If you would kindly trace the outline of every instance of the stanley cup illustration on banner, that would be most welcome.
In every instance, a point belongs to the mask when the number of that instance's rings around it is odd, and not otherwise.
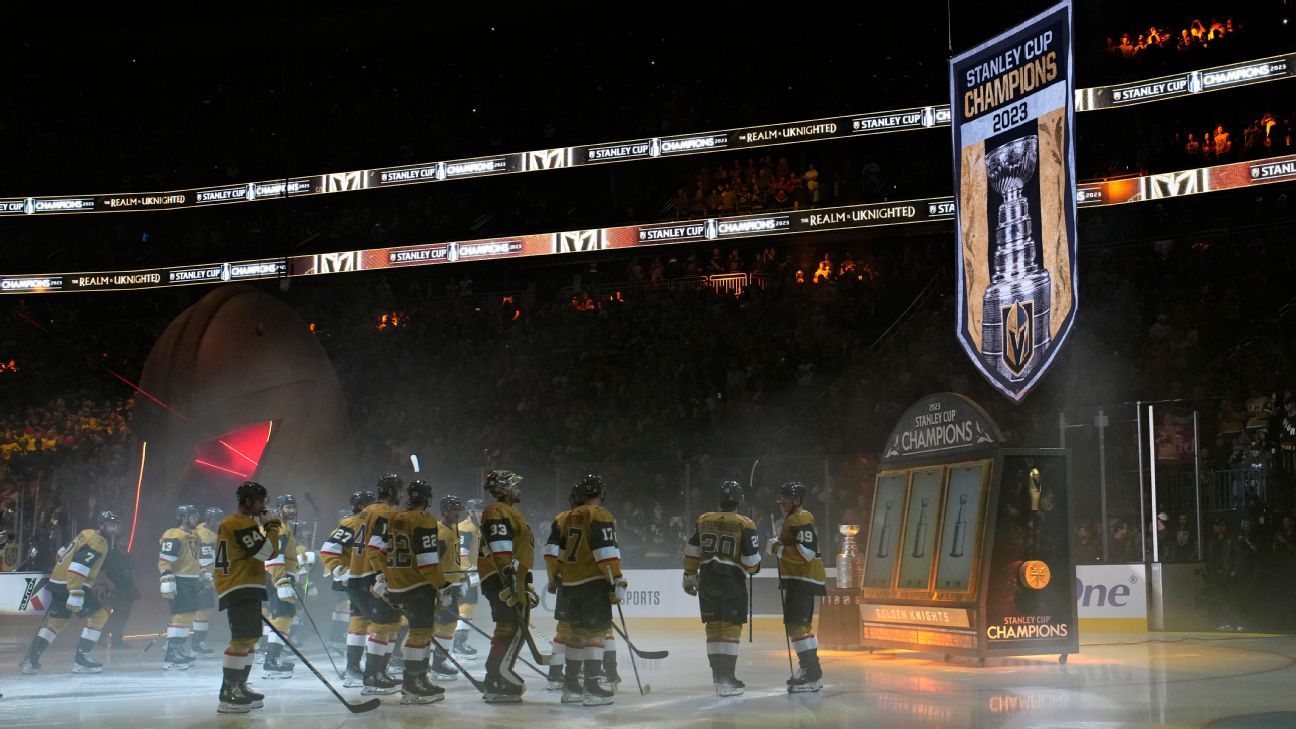
[[[1076,309],[1076,251],[1073,110],[1070,5],[1064,2],[950,61],[958,226],[958,338],[978,370],[1004,394],[1019,402],[1041,378],[1057,354],[1073,322]]]

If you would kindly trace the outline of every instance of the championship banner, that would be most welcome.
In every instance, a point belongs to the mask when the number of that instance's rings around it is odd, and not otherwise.
[[[1071,327],[1077,305],[1073,86],[1070,3],[1062,3],[950,61],[951,95],[958,253],[958,339],[981,373],[1002,392],[1019,402],[1038,381],[1055,357]]]

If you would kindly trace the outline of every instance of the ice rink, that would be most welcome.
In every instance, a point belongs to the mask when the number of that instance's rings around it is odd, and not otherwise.
[[[219,660],[204,660],[188,671],[162,672],[160,644],[143,654],[147,639],[133,640],[130,652],[98,651],[106,670],[94,676],[70,672],[74,635],[64,635],[44,656],[42,674],[24,677],[16,669],[30,636],[5,628],[0,646],[0,728],[19,729],[50,727],[125,729],[262,726],[326,728],[396,726],[507,729],[511,727],[783,727],[1050,727],[1296,727],[1296,637],[1216,634],[1091,634],[1082,636],[1082,651],[1060,666],[1055,655],[990,660],[981,668],[971,660],[893,651],[873,653],[824,651],[825,688],[822,693],[788,696],[783,687],[789,671],[783,638],[772,621],[759,621],[755,643],[742,643],[738,674],[748,685],[746,696],[722,699],[714,696],[700,624],[687,621],[636,624],[630,621],[631,636],[642,649],[669,649],[666,660],[638,664],[641,678],[652,690],[641,698],[624,644],[620,645],[621,686],[613,706],[594,708],[559,705],[559,692],[547,692],[538,674],[518,664],[529,686],[523,705],[487,706],[465,680],[446,683],[447,700],[429,706],[399,706],[399,694],[383,698],[383,707],[365,715],[350,715],[302,665],[289,681],[258,680],[260,669],[254,666],[252,686],[266,694],[265,708],[241,717],[216,714]],[[307,654],[326,674],[329,664],[312,633],[302,636]],[[359,689],[343,689],[344,694],[358,702]],[[477,636],[472,642],[485,654],[485,640]],[[467,664],[480,677],[481,659]]]

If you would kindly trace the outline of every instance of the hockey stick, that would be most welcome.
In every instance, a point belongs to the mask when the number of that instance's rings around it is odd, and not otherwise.
[[[776,567],[778,571],[780,601],[781,605],[781,609],[786,620],[786,602],[781,573],[781,560],[776,562]],[[792,652],[790,644],[790,637],[785,626],[785,641],[787,648],[787,655],[789,666],[789,671],[790,679],[795,679],[795,671],[793,667],[792,656]]]
[[[524,609],[522,601],[528,599],[526,595],[518,594],[518,586],[514,584],[514,596],[519,602],[514,606],[517,610],[519,617],[519,628],[523,634],[526,643],[536,662],[544,667],[551,664],[552,656],[547,656],[541,653],[536,645],[529,628],[529,609]],[[494,562],[494,555],[489,545],[488,537],[482,536],[481,547],[485,549],[487,556]],[[474,519],[473,524],[479,534],[483,534],[481,527]],[[500,580],[502,586],[503,580],[503,573],[499,571]],[[525,585],[522,585],[522,592],[526,591]]]
[[[637,669],[637,663],[635,660],[635,652],[633,649],[630,654],[632,667],[635,675],[636,681],[641,698],[646,694]],[[626,628],[626,623],[620,602],[616,603],[618,615],[621,621],[622,627],[619,633],[626,641],[627,645],[631,645]],[[614,592],[616,588],[616,583],[609,565],[604,567],[605,573]],[[615,622],[613,626],[615,629]]]
[[[480,628],[470,621],[464,620],[461,618],[461,622],[465,623],[474,631],[480,635],[489,639],[494,638],[490,634]],[[525,659],[519,656],[519,660],[528,667],[544,678],[548,679],[548,674]]]
[[[329,659],[333,669],[339,680],[345,680],[345,676],[344,672],[339,670],[333,657],[331,648],[323,638],[313,618],[306,607],[302,594],[294,583],[293,588],[298,600],[298,605],[310,624],[317,637],[320,641]]]
[[[749,643],[754,642],[754,574],[749,572],[748,577],[748,625]],[[749,474],[749,483],[748,488],[754,498],[754,475],[760,460],[758,457],[754,462],[751,470]],[[749,500],[748,503],[749,518],[754,522],[754,501]]]
[[[486,686],[484,682],[480,681],[471,675],[465,667],[456,660],[434,636],[430,636],[431,641],[445,658],[450,661],[453,666],[482,694],[486,694]]]
[[[291,643],[262,613],[261,620],[266,625],[329,690],[350,712],[356,714],[369,712],[379,707],[382,702],[376,698],[357,704],[353,704],[347,701],[337,690],[306,658],[293,643]]]
[[[664,659],[669,656],[669,650],[651,651],[645,651],[638,648],[631,642],[628,636],[622,628],[613,623],[612,627],[622,638],[626,643],[632,653],[645,660],[659,660]]]

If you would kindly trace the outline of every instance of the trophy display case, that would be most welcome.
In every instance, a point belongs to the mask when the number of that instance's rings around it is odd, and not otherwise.
[[[862,544],[861,644],[870,649],[899,647],[944,654],[974,656],[981,662],[989,656],[1057,653],[1062,662],[1078,649],[1074,567],[1070,552],[1070,453],[1063,449],[1008,448],[997,426],[975,403],[957,394],[941,393],[924,398],[909,408],[889,437],[878,474],[870,523]]]

